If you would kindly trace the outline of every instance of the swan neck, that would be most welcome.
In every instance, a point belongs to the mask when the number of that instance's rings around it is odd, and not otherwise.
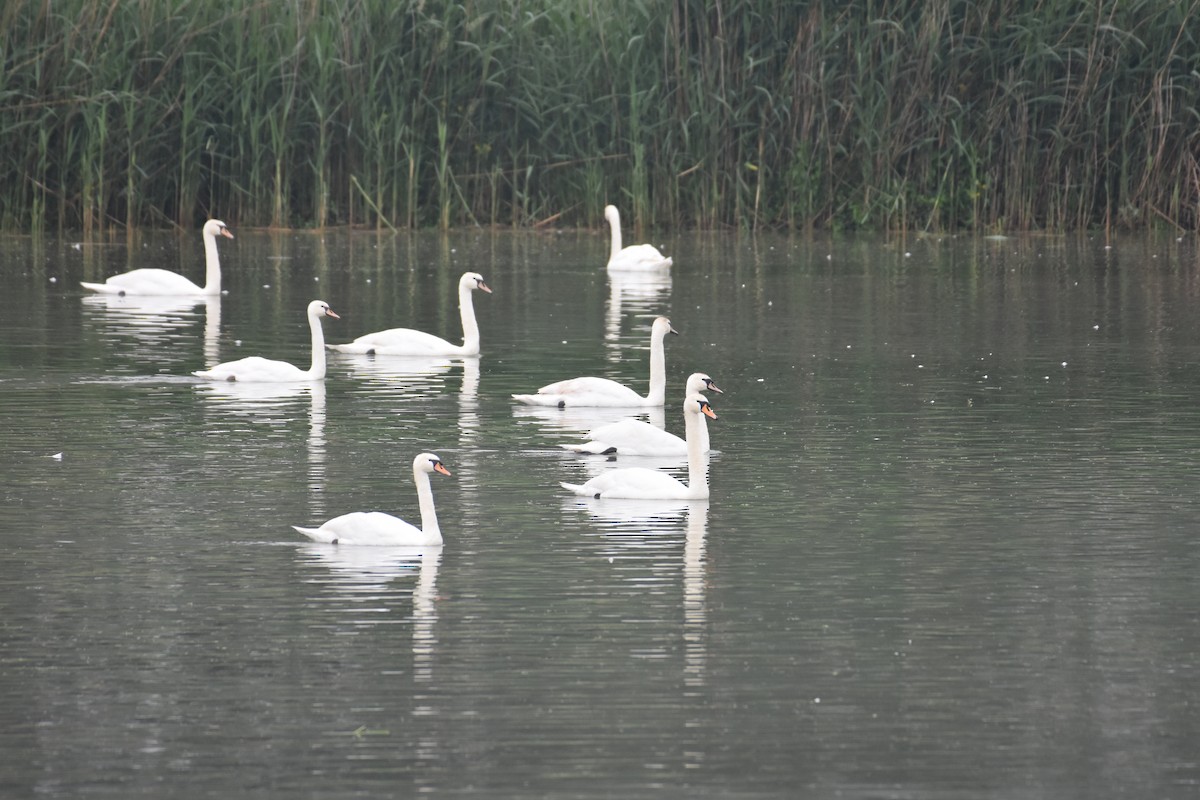
[[[463,339],[462,354],[467,355],[477,355],[480,350],[480,334],[473,306],[473,290],[469,287],[464,285],[459,288],[459,304],[460,314],[463,331]]]
[[[315,315],[309,315],[309,321],[311,336],[312,360],[309,372],[309,378],[313,380],[319,380],[324,378],[326,373],[326,359],[322,324],[320,318]]]
[[[685,410],[685,432],[688,460],[689,494],[696,499],[707,499],[709,492],[704,454],[704,445],[708,439],[707,423],[702,413]]]
[[[216,238],[206,231],[203,235],[205,253],[206,273],[204,291],[205,295],[219,295],[221,291],[221,278],[219,254]]]
[[[654,334],[651,339],[649,391],[646,402],[651,405],[662,405],[665,401],[666,372],[665,368],[664,335]]]
[[[620,228],[619,218],[615,215],[611,215],[607,218],[611,229],[611,245],[610,260],[617,257],[622,249],[622,238]]]
[[[422,532],[426,538],[432,537],[440,540],[441,535],[436,514],[433,494],[428,473],[414,467],[414,480],[417,490],[421,521]]]

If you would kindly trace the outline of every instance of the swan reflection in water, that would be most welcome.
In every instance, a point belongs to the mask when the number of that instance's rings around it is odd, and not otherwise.
[[[478,356],[399,356],[334,353],[330,357],[340,373],[359,385],[352,391],[369,395],[374,399],[389,398],[405,402],[420,400],[436,400],[453,391],[456,368],[461,366],[462,382],[460,396],[460,409],[472,409],[477,412],[480,361]]]
[[[605,326],[605,347],[607,361],[615,363],[622,358],[622,324],[625,313],[633,314],[637,320],[631,329],[635,334],[643,329],[645,318],[652,319],[667,312],[673,282],[668,268],[646,272],[609,272],[610,294],[606,305]]]
[[[205,314],[203,348],[206,366],[217,362],[221,321],[221,296],[140,296],[109,294],[90,294],[82,298],[83,308],[103,314],[110,338],[130,338],[134,348],[143,353],[148,348],[176,345],[180,337],[188,334],[195,324],[201,313]],[[179,357],[172,360],[181,361],[188,355],[182,350],[165,351]]]
[[[273,426],[285,426],[295,422],[297,406],[307,396],[309,400],[309,430],[307,440],[309,511],[311,517],[320,517],[326,514],[324,499],[327,479],[326,460],[326,389],[324,381],[291,384],[281,383],[243,383],[235,382],[203,382],[196,384],[197,390],[213,410],[219,412],[218,421],[226,421],[231,417],[238,420]]]
[[[414,394],[424,397],[440,394],[445,388],[445,376],[458,359],[450,356],[400,356],[336,353],[334,357],[340,366],[343,374],[348,378],[370,384],[371,391],[381,388],[393,389],[406,394]]]
[[[356,628],[411,622],[413,627],[414,676],[419,680],[430,681],[437,644],[435,625],[437,619],[436,584],[443,546],[411,547],[345,547],[316,543],[298,544],[298,552],[306,566],[321,567],[325,575],[309,578],[309,583],[331,589],[332,593],[320,599],[328,611],[339,616],[333,624],[340,626],[346,621]],[[412,615],[397,615],[411,595]]]
[[[636,409],[613,407],[570,407],[560,408],[514,404],[512,408],[514,419],[520,424],[536,424],[541,431],[552,435],[560,441],[562,434],[575,434],[580,436],[601,425],[617,422],[626,418],[642,418],[659,428],[665,428],[665,412],[663,406],[649,407]]]
[[[563,503],[564,513],[576,513],[585,509],[601,538],[597,552],[634,584],[647,586],[655,591],[679,569],[677,560],[667,557],[677,545],[681,526],[684,536],[682,558],[682,603],[684,654],[684,681],[687,686],[699,686],[705,683],[708,645],[708,626],[706,596],[708,577],[706,550],[709,501],[602,500],[575,498]]]

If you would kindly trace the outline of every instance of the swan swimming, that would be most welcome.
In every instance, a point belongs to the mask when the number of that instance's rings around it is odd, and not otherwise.
[[[342,545],[377,546],[440,546],[443,541],[438,523],[429,476],[434,472],[451,475],[438,456],[432,453],[421,453],[413,460],[413,477],[417,490],[421,519],[420,528],[396,517],[382,512],[353,512],[330,519],[316,529],[292,525],[293,529],[317,542]]]
[[[560,486],[577,495],[599,499],[666,500],[703,500],[710,496],[701,444],[702,438],[707,438],[705,416],[715,420],[717,416],[706,398],[697,392],[687,394],[683,406],[688,456],[688,484],[684,483],[665,472],[644,467],[617,468],[600,474],[580,485],[563,482]]]
[[[560,444],[561,448],[575,452],[608,455],[647,456],[686,456],[688,452],[687,441],[644,420],[627,418],[596,428],[589,432],[584,442],[576,444]],[[707,374],[694,372],[686,381],[685,394],[708,392],[724,393]],[[710,450],[706,424],[699,429],[703,435],[700,442],[700,453],[706,453]]]
[[[152,268],[143,268],[110,277],[103,283],[80,282],[85,289],[101,293],[116,295],[159,296],[216,296],[221,294],[221,277],[217,237],[235,238],[224,223],[210,218],[202,228],[206,265],[206,283],[202,288],[181,275],[167,270]]]
[[[660,406],[665,403],[665,361],[663,340],[668,333],[678,335],[666,317],[657,317],[653,323],[650,340],[650,370],[649,393],[644,397],[621,383],[608,379],[588,376],[559,381],[542,387],[534,394],[513,394],[513,398],[528,405],[551,406],[631,407]]]
[[[659,271],[669,268],[673,263],[672,258],[663,256],[657,248],[649,244],[631,245],[623,248],[620,227],[620,217],[618,209],[613,205],[607,205],[604,210],[604,215],[610,226],[611,232],[611,251],[607,267],[608,271]]]
[[[312,364],[308,370],[303,370],[287,362],[254,356],[219,364],[209,369],[192,372],[195,376],[209,380],[251,382],[289,382],[316,381],[325,378],[326,362],[321,317],[340,318],[324,301],[315,300],[307,305],[307,316],[311,334]]]
[[[427,356],[451,355],[472,356],[480,353],[480,336],[472,301],[473,292],[479,290],[490,294],[492,291],[478,272],[467,272],[461,276],[458,287],[460,316],[463,330],[463,345],[457,345],[426,332],[405,328],[395,328],[364,335],[347,344],[328,345],[329,349],[346,353],[382,355]]]

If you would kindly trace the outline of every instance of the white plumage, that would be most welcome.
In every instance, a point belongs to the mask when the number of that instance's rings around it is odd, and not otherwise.
[[[717,418],[707,399],[698,393],[690,393],[685,399],[683,408],[688,455],[688,483],[684,483],[663,471],[642,467],[619,468],[607,471],[580,485],[563,482],[561,486],[574,494],[587,497],[640,500],[701,500],[709,498],[709,489],[701,445],[702,436],[706,437],[706,417]]]
[[[436,454],[422,452],[413,461],[413,477],[417,490],[421,519],[420,528],[394,516],[380,512],[354,512],[336,517],[315,528],[291,526],[297,531],[318,542],[342,545],[375,546],[437,546],[443,542],[437,518],[429,477],[434,471],[446,475],[451,474]]]
[[[254,356],[218,364],[210,369],[192,372],[195,376],[209,380],[251,382],[295,382],[320,380],[325,377],[326,367],[323,332],[321,325],[321,317],[341,318],[323,301],[315,300],[307,306],[307,316],[310,328],[312,351],[312,365],[307,371],[287,362]]]
[[[359,354],[417,356],[467,356],[478,355],[480,351],[480,334],[473,306],[473,291],[480,290],[486,293],[492,292],[479,273],[467,272],[461,276],[458,289],[460,314],[463,331],[463,345],[457,345],[426,332],[407,328],[396,328],[367,334],[345,344],[329,345],[330,349],[341,352]]]
[[[583,443],[559,445],[565,449],[582,453],[635,456],[687,456],[687,440],[643,420],[627,418],[592,429]],[[693,373],[687,380],[685,394],[709,392],[722,393],[710,377],[703,373]],[[702,425],[700,431],[703,435],[700,442],[701,453],[709,452],[707,425]]]
[[[202,230],[206,262],[206,283],[202,288],[183,276],[163,269],[143,268],[110,277],[103,283],[80,282],[88,290],[106,294],[138,296],[215,296],[221,293],[221,278],[219,256],[216,240],[218,236],[234,238],[223,222],[213,219],[206,222]]]
[[[644,397],[625,385],[609,379],[588,376],[559,381],[542,387],[534,394],[514,394],[513,398],[525,404],[532,405],[565,407],[569,406],[624,407],[661,406],[665,400],[665,360],[663,340],[668,333],[677,334],[666,317],[659,317],[653,322],[650,341],[650,370],[649,393]]]
[[[611,231],[611,245],[610,258],[607,264],[608,271],[659,271],[667,269],[672,265],[672,259],[665,256],[651,244],[641,244],[622,247],[622,237],[620,229],[620,213],[614,205],[607,205],[604,211],[606,219],[609,223]]]

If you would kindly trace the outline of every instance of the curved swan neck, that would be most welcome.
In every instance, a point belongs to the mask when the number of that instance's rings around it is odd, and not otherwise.
[[[473,306],[473,289],[468,285],[460,284],[459,291],[459,305],[461,321],[463,332],[463,339],[462,354],[467,355],[477,355],[480,350],[480,334]]]
[[[653,405],[662,405],[665,401],[665,392],[666,380],[664,342],[665,334],[660,335],[656,331],[652,336],[651,343],[649,392],[647,396],[647,403]]]
[[[429,474],[414,466],[414,480],[417,490],[421,520],[422,533],[426,536],[440,537],[440,529],[438,523]]]
[[[710,496],[704,459],[703,444],[708,441],[707,421],[697,408],[685,408],[685,432],[688,460],[689,492],[694,499],[705,499]],[[694,404],[694,400],[690,397],[684,403]]]
[[[205,230],[203,237],[205,253],[206,273],[204,291],[205,295],[219,295],[221,291],[221,276],[219,254],[215,236]]]
[[[311,335],[312,361],[308,377],[313,380],[319,380],[324,378],[326,373],[326,360],[322,324],[319,316],[310,313],[309,322]]]
[[[622,249],[622,240],[619,217],[616,213],[606,215],[611,229],[611,245],[610,260],[618,255]]]

